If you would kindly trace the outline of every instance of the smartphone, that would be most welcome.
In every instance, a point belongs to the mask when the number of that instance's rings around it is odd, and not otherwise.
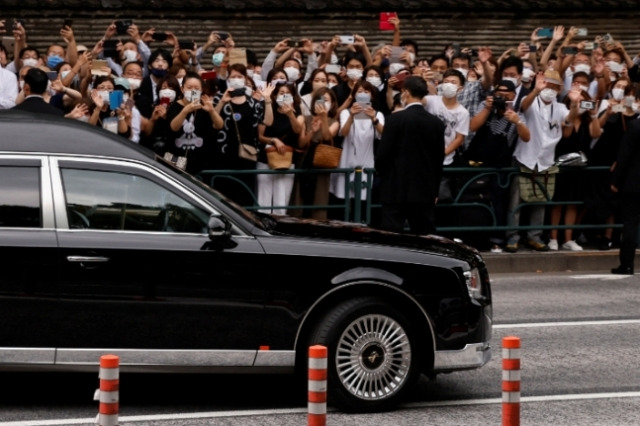
[[[14,19],[12,28],[14,29],[14,30],[18,28],[18,24],[19,24],[23,27],[21,28],[25,28],[24,21],[23,19]]]
[[[382,12],[380,13],[379,24],[379,29],[384,31],[395,30],[395,25],[389,22],[389,19],[393,18],[397,18],[397,13],[395,12]]]
[[[537,50],[537,46],[535,45],[531,45],[527,46],[529,47],[529,52],[531,53],[535,53]]]
[[[459,43],[455,43],[451,45],[454,52],[454,55],[458,55],[460,52],[460,45]]]
[[[171,102],[170,98],[166,97],[161,97],[159,100],[159,105],[164,105],[168,107],[169,106]]]
[[[344,45],[353,44],[354,42],[354,36],[352,35],[343,35],[338,37],[340,37],[340,43]]]
[[[400,46],[391,46],[391,54],[389,59],[390,63],[397,63],[401,62],[400,56],[404,53],[404,48]]]
[[[433,75],[434,80],[438,81],[438,82],[442,81],[443,77],[443,73],[435,71],[434,70]]]
[[[46,74],[49,80],[52,81],[56,80],[58,77],[58,73],[55,71],[48,71],[50,72],[46,72]]]
[[[162,32],[154,32],[152,35],[152,39],[156,41],[165,41],[168,37],[168,35],[166,33]]]
[[[292,104],[294,100],[292,95],[290,94],[284,94],[283,97],[283,103],[288,104]]]
[[[397,90],[398,90],[402,89],[404,82],[405,79],[411,75],[410,73],[406,72],[401,72],[401,73],[394,75],[397,80],[393,88]]]
[[[116,30],[118,35],[126,35],[127,33],[128,28],[132,25],[132,20],[128,19],[124,19],[126,20],[120,20],[116,21]]]
[[[595,103],[592,101],[580,101],[580,108],[587,110],[591,110],[595,108]]]
[[[229,36],[230,35],[226,32],[216,32],[216,33],[221,41],[222,41],[226,40]]]
[[[124,92],[121,90],[115,90],[109,93],[109,99],[110,109],[114,110],[120,107],[123,102],[123,96]]]
[[[325,70],[328,74],[329,73],[339,74],[341,70],[341,66],[337,64],[328,64],[326,65],[325,66]]]
[[[105,57],[109,57],[113,58],[118,56],[117,48],[118,40],[108,39],[110,40],[104,40],[103,45],[103,53]]]
[[[587,28],[578,28],[577,31],[576,35],[579,36],[586,36],[588,35],[588,31]]]
[[[626,107],[632,107],[634,102],[635,102],[635,97],[633,96],[625,96],[623,101],[623,105]]]
[[[194,50],[195,44],[193,41],[179,41],[179,48],[182,50]]]
[[[15,38],[12,36],[5,36],[3,37],[2,38],[2,43],[5,48],[9,54],[13,54],[15,46]]]
[[[612,112],[615,113],[619,113],[624,112],[625,108],[624,105],[620,104],[617,104],[612,106]]]
[[[196,90],[192,90],[191,92],[192,96],[191,97],[192,101],[190,102],[195,103],[200,103],[201,97],[201,95],[200,91]]]
[[[608,33],[602,36],[602,41],[608,43],[614,43],[614,40],[612,36]]]
[[[65,29],[67,27],[71,28],[72,26],[72,19],[65,19],[62,25],[61,29]]]
[[[107,61],[105,60],[92,60],[91,63],[91,74],[94,75],[108,75],[109,73],[102,70],[102,68],[107,67],[108,67]]]
[[[362,111],[354,115],[354,119],[368,119],[371,118],[365,114],[367,113],[364,112],[367,108],[371,106],[371,102],[355,102],[362,107]]]
[[[551,38],[553,35],[553,28],[542,28],[537,31],[537,35],[542,38]]]
[[[574,55],[578,53],[578,48],[574,46],[566,46],[561,49],[561,51],[562,53],[568,55]]]
[[[217,74],[216,71],[209,71],[201,74],[201,78],[204,80],[213,80],[217,78]]]
[[[584,50],[587,51],[592,51],[594,48],[595,47],[594,42],[585,42],[584,45]]]
[[[304,47],[304,42],[299,40],[294,42],[290,41],[289,44],[290,47],[299,48]]]

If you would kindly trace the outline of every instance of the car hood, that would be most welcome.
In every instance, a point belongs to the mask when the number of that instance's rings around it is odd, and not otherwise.
[[[426,251],[434,254],[452,257],[464,260],[473,265],[483,261],[478,250],[474,248],[437,235],[417,235],[396,233],[373,228],[363,224],[333,220],[326,220],[304,219],[287,216],[268,215],[274,221],[268,225],[269,232],[275,234],[359,242],[366,242]]]

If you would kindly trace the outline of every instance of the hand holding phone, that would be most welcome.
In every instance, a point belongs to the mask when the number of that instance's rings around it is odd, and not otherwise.
[[[537,35],[542,38],[552,38],[553,34],[553,28],[542,28],[537,31]]]
[[[339,36],[340,38],[340,43],[344,45],[346,45],[353,44],[355,40],[353,35],[342,35],[344,36]]]
[[[132,25],[132,20],[128,19],[124,19],[126,20],[120,20],[116,21],[116,30],[118,35],[126,35],[127,33],[128,28]]]
[[[62,25],[61,29],[66,29],[66,27],[72,28],[72,20],[70,19],[65,19]]]
[[[227,32],[216,32],[216,33],[221,41],[228,39],[229,35]]]
[[[168,36],[165,32],[154,32],[152,35],[152,39],[156,41],[163,41],[167,40]]]
[[[397,19],[397,13],[395,12],[382,12],[380,13],[379,24],[379,29],[384,31],[395,30],[395,25],[388,21],[393,18]]]

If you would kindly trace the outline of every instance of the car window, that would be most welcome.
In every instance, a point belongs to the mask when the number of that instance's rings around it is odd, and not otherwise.
[[[41,212],[41,203],[39,167],[22,167],[0,166],[0,227],[17,227],[38,228],[42,227]]]
[[[208,213],[154,182],[142,177],[126,173],[75,169],[62,169],[62,177],[65,194],[69,226],[75,228],[134,231],[151,231],[189,233],[207,233]]]

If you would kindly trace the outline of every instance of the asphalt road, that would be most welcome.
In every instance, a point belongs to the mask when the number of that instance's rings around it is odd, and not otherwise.
[[[438,376],[436,381],[422,379],[405,404],[390,413],[350,415],[328,410],[327,425],[501,425],[501,341],[504,336],[518,336],[521,340],[522,382],[521,425],[623,426],[640,424],[640,364],[638,346],[640,339],[640,276],[548,274],[495,274],[493,278],[494,315],[493,360],[480,370]],[[292,380],[278,376],[121,376],[120,426],[262,425],[307,425],[305,396],[294,393]],[[50,425],[95,424],[98,403],[91,399],[98,384],[96,375],[0,374],[0,426],[19,425],[41,426]]]

